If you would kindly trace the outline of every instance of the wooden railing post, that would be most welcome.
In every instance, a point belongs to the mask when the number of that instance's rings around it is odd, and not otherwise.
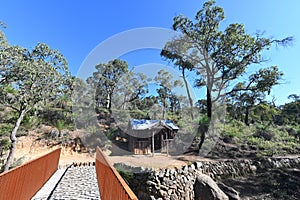
[[[100,192],[101,200],[139,200],[117,171],[109,161],[107,157],[101,150],[98,146],[97,148],[96,155],[96,162],[95,160],[96,169],[98,184]]]
[[[60,156],[61,148],[59,148],[45,155],[35,159],[27,163],[6,172],[0,174],[0,200],[15,200],[13,199],[22,200],[27,200],[31,198],[47,181],[53,174],[57,170]]]

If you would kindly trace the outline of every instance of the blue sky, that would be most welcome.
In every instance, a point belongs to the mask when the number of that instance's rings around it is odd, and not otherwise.
[[[19,0],[1,1],[0,12],[0,20],[6,23],[8,27],[4,31],[10,43],[20,45],[28,48],[32,48],[39,42],[47,43],[51,47],[57,49],[63,53],[68,61],[72,74],[76,75],[83,61],[95,47],[112,36],[121,32],[136,28],[151,27],[171,28],[174,16],[181,14],[192,18],[205,1],[197,0],[163,0],[139,1],[135,0],[127,1],[106,0],[70,1],[60,1],[56,0],[48,1],[26,0],[28,1]],[[257,31],[264,31],[266,36],[280,39],[289,36],[294,36],[295,40],[293,46],[286,48],[273,48],[263,55],[270,60],[260,66],[263,67],[277,65],[285,74],[283,84],[275,87],[272,94],[276,96],[277,103],[281,104],[287,101],[287,95],[295,93],[300,95],[300,68],[298,60],[300,53],[300,33],[299,24],[300,14],[299,10],[300,6],[300,1],[296,0],[282,1],[284,0],[260,0],[226,1],[217,0],[217,4],[224,8],[226,18],[221,27],[226,27],[228,24],[236,22],[244,24],[248,33],[254,33]],[[161,62],[159,56],[154,51],[147,54],[138,54],[138,56],[127,55],[127,60],[130,65],[140,65],[144,63],[150,63]]]

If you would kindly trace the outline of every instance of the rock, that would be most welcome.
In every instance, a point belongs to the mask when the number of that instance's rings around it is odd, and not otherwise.
[[[254,165],[250,165],[250,169],[252,173],[255,173],[257,171],[257,167]]]
[[[191,170],[190,171],[196,170],[195,169],[195,165],[193,164],[191,164],[190,167]]]
[[[194,185],[195,200],[229,200],[228,196],[223,192],[213,180],[213,179],[208,176],[204,174],[202,174],[196,178],[196,181]]]
[[[159,177],[162,178],[165,176],[164,171],[160,171],[159,173]]]
[[[188,166],[187,165],[183,167],[183,172],[186,173],[188,172]]]
[[[228,186],[221,182],[219,182],[218,185],[223,192],[229,197],[229,200],[240,200],[239,193],[233,188]]]
[[[170,197],[171,200],[178,200],[178,196],[176,194],[172,194]]]
[[[145,183],[150,186],[152,185],[153,186],[157,185],[156,184],[156,183],[152,181],[149,180]]]
[[[159,192],[162,197],[167,197],[168,195],[168,193],[166,191],[162,190],[159,191]]]
[[[164,185],[161,185],[160,188],[166,190],[167,192],[168,188],[168,187]]]
[[[201,169],[203,167],[203,163],[201,162],[195,162],[194,164],[196,168],[197,169]]]
[[[177,190],[175,189],[177,189],[177,185],[175,184],[173,185],[172,185],[168,188],[173,189]]]
[[[177,174],[175,170],[176,169],[170,169],[169,171],[171,175],[173,175]]]
[[[50,137],[54,138],[58,138],[59,134],[59,131],[56,129],[51,129],[49,134],[50,136]]]

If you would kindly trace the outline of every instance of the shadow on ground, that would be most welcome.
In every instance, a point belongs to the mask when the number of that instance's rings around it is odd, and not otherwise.
[[[223,179],[222,182],[238,191],[240,194],[241,199],[265,199],[263,200],[283,199],[296,200],[300,199],[300,171],[299,167],[288,169],[274,169],[270,170],[254,175],[244,177]]]

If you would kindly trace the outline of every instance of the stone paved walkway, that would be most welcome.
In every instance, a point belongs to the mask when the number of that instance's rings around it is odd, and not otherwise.
[[[66,173],[65,173],[55,189],[52,194],[44,195],[46,194],[38,196],[36,195],[31,199],[38,200],[44,199],[55,200],[69,199],[76,200],[100,200],[100,196],[97,181],[96,174],[94,166],[82,166],[78,167],[71,167],[67,169]],[[52,180],[50,179],[45,185]],[[49,192],[49,188],[48,188],[48,194]],[[53,187],[53,181],[52,184]]]
[[[52,191],[54,190],[56,185],[62,177],[64,173],[65,173],[67,169],[58,169],[44,185],[32,198],[32,200],[42,200],[46,199],[50,196]]]

